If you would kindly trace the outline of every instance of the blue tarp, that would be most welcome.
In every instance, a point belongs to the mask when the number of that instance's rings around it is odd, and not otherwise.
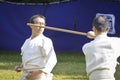
[[[115,15],[115,26],[116,34],[109,36],[120,36],[120,2],[114,2],[95,0],[90,1],[86,0],[75,0],[77,1],[73,1],[64,3],[60,3],[44,5],[29,5],[13,4],[2,2],[4,3],[0,3],[0,50],[21,51],[20,50],[20,49],[22,45],[26,38],[27,38],[31,35],[31,31],[29,27],[25,24],[30,21],[29,20],[30,17],[35,14],[41,14],[45,16],[47,20],[47,25],[50,26],[67,29],[79,31],[84,32],[91,30],[92,26],[92,21],[93,19],[96,15],[96,13],[113,14]],[[60,51],[58,52],[67,51],[67,52],[74,51],[81,51],[83,44],[91,40],[85,37],[86,36],[77,35],[55,31],[45,30],[45,32],[44,34],[49,37],[53,40],[54,48],[55,46],[55,51]]]

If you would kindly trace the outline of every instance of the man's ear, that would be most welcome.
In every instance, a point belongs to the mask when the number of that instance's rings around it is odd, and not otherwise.
[[[96,36],[98,33],[99,33],[95,26],[93,26],[93,30]]]

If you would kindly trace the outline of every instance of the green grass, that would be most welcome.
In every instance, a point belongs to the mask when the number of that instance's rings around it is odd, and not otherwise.
[[[74,53],[76,52],[73,53],[69,52],[65,53],[65,52],[63,53],[57,53],[57,57],[58,61],[57,65],[55,67],[52,72],[54,75],[54,79],[52,80],[88,80],[88,77],[86,76],[85,65],[85,60],[84,55],[82,55],[78,52]],[[17,65],[21,63],[21,58],[20,53],[16,52],[2,51],[0,51],[0,80],[19,80],[22,73],[23,72],[18,73],[13,70],[15,65]],[[117,69],[117,71],[115,75],[116,79],[117,80],[119,80],[120,78],[120,66],[118,66]]]

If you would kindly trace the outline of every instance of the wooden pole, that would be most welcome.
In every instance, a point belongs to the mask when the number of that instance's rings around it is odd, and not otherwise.
[[[74,34],[86,36],[87,34],[83,32],[76,31],[70,30],[59,28],[52,27],[48,26],[41,26],[38,24],[27,23],[28,26],[35,26],[48,29],[49,30],[51,30],[63,32]]]

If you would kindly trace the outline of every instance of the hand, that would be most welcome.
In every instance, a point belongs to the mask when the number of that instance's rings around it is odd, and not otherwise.
[[[17,72],[21,72],[22,70],[22,66],[15,66],[14,70]]]
[[[43,72],[40,70],[38,71],[30,71],[26,77],[27,80],[34,80],[40,77]]]
[[[94,32],[92,31],[88,31],[87,33],[87,37],[91,39],[94,39],[96,36]]]

